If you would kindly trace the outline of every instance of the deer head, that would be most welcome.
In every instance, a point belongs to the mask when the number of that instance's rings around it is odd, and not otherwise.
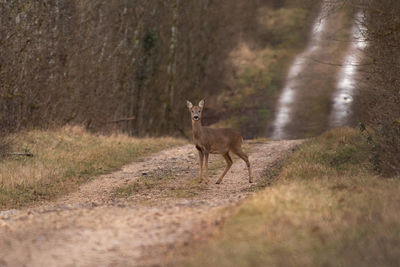
[[[191,117],[192,121],[200,121],[201,119],[202,112],[204,105],[204,100],[201,100],[198,105],[199,106],[193,106],[193,104],[189,101],[187,101],[187,106],[191,114]]]

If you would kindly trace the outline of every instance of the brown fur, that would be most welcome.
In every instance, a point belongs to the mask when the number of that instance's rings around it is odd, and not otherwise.
[[[227,164],[226,168],[216,183],[220,184],[223,178],[233,163],[229,153],[232,152],[244,160],[247,166],[249,173],[249,183],[253,182],[252,179],[250,164],[247,155],[243,152],[241,147],[243,140],[242,136],[235,130],[228,128],[213,128],[203,127],[201,123],[201,116],[204,105],[204,100],[201,100],[198,106],[192,106],[194,105],[187,100],[187,106],[191,114],[193,134],[193,141],[199,153],[200,161],[200,173],[199,182],[202,182],[203,174],[203,161],[204,159],[206,182],[209,182],[208,171],[208,158],[210,153],[215,154],[221,154],[224,158]]]

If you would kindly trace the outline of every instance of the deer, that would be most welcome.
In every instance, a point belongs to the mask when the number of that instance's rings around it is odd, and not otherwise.
[[[229,153],[230,152],[235,154],[245,161],[249,175],[249,183],[253,182],[249,160],[247,155],[243,152],[242,148],[243,138],[240,133],[230,128],[215,128],[203,127],[201,121],[203,108],[204,108],[205,101],[202,99],[196,107],[191,102],[187,100],[187,107],[190,111],[192,124],[193,142],[199,154],[200,162],[200,166],[199,183],[202,183],[203,179],[203,161],[204,159],[205,173],[205,183],[209,183],[208,168],[208,164],[209,154],[221,154],[225,160],[227,164],[223,172],[216,182],[216,184],[220,184],[233,163],[232,159]]]

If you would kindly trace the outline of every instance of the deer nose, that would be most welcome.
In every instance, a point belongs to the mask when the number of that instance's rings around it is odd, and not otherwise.
[[[195,115],[193,116],[194,120],[198,120],[199,118],[199,116],[197,115]]]

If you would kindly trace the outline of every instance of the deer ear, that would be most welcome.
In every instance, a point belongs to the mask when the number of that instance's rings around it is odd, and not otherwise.
[[[204,102],[206,101],[202,100],[199,102],[199,107],[202,108],[204,107]]]
[[[189,101],[187,101],[186,104],[189,109],[191,109],[193,106],[193,104]]]

